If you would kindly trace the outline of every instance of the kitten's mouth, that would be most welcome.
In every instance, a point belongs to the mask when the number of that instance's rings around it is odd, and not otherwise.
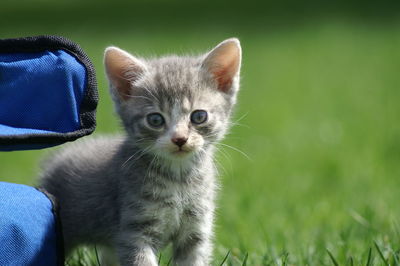
[[[172,151],[172,155],[173,154],[176,156],[184,156],[190,153],[192,151],[180,148],[178,150]]]

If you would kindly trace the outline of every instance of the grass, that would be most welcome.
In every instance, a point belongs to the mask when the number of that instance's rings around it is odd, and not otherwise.
[[[243,151],[250,159],[237,151],[224,146],[217,158],[221,165],[221,178],[222,188],[219,194],[215,233],[215,265],[399,265],[400,247],[400,122],[400,51],[400,20],[395,18],[385,21],[337,17],[297,22],[271,23],[262,17],[239,17],[240,23],[233,21],[223,23],[215,18],[198,26],[195,18],[182,25],[178,18],[169,25],[148,24],[134,19],[128,24],[115,16],[104,22],[82,19],[69,25],[68,14],[50,25],[41,15],[35,23],[20,21],[10,28],[2,27],[1,37],[9,37],[47,33],[67,36],[80,44],[93,60],[97,70],[101,97],[98,112],[98,128],[95,134],[113,133],[121,130],[114,116],[102,68],[102,51],[108,45],[114,44],[143,56],[177,52],[197,52],[206,50],[225,38],[236,36],[241,39],[244,52],[242,86],[235,118],[240,125],[234,127],[224,143]],[[0,153],[0,180],[34,185],[39,161],[47,151]],[[88,248],[75,255],[68,265],[94,265],[97,261],[92,248]],[[170,258],[167,251],[162,253],[161,264],[166,266]],[[0,17],[0,24],[5,25],[6,19]]]

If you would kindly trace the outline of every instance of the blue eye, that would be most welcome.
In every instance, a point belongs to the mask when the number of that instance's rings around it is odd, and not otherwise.
[[[201,124],[207,121],[208,117],[208,115],[206,111],[204,110],[196,110],[194,111],[193,111],[190,118],[192,123],[195,124]]]
[[[159,128],[163,126],[165,122],[165,121],[162,115],[158,113],[152,113],[147,115],[147,121],[150,126],[155,128]]]

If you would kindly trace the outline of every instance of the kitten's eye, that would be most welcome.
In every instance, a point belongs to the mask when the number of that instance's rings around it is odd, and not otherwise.
[[[201,124],[207,121],[208,115],[206,111],[202,110],[197,110],[193,111],[190,118],[192,123],[197,124]]]
[[[149,125],[155,128],[159,128],[164,125],[165,121],[162,115],[158,113],[152,113],[147,115],[147,121]]]

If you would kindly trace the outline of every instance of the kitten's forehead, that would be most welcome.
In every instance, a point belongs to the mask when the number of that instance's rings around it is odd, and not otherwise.
[[[142,92],[147,97],[154,98],[157,100],[151,103],[154,107],[165,113],[176,114],[179,109],[179,115],[187,114],[196,109],[204,109],[208,110],[217,105],[224,106],[226,102],[221,94],[217,90],[213,88],[215,85],[210,83],[209,80],[205,79],[201,72],[201,57],[185,57],[171,56],[147,61],[148,71],[136,84],[137,87],[142,88]]]
[[[194,87],[200,83],[199,75],[200,65],[201,62],[199,58],[191,57],[185,57],[171,56],[169,57],[165,57],[158,59],[153,60],[149,62],[151,67],[150,70],[150,78],[152,78],[154,83],[158,90],[167,90],[168,93],[175,92],[185,93],[187,91],[191,91]]]
[[[178,104],[185,109],[190,109],[193,102],[200,98],[205,91],[203,90],[211,86],[207,82],[202,80],[200,73],[201,58],[193,57],[185,57],[171,56],[148,61],[147,64],[149,65],[147,73],[136,85],[145,89],[145,93],[151,92],[159,99],[161,109],[169,106]]]

